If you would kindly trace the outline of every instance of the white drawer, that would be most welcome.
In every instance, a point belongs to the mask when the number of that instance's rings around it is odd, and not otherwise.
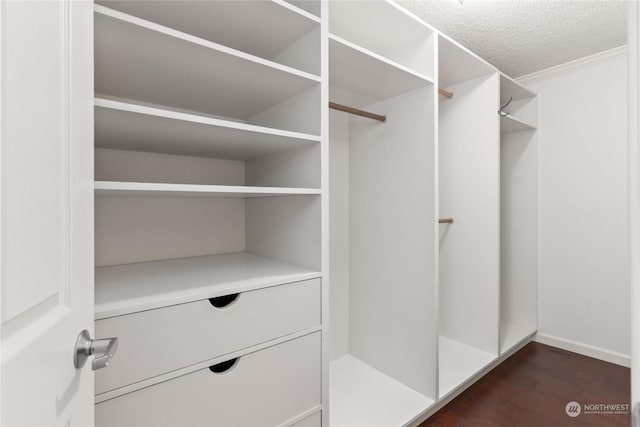
[[[291,427],[321,427],[322,423],[322,412],[315,412],[315,413],[291,425]]]
[[[109,367],[96,372],[96,395],[111,390],[270,340],[319,325],[321,321],[320,278],[241,293],[234,301],[222,308],[214,307],[227,302],[224,297],[212,301],[204,300],[95,321],[95,337],[119,337],[119,349]]]
[[[320,404],[321,400],[321,333],[317,332],[240,357],[228,370],[222,373],[213,373],[210,367],[97,404],[95,414],[96,426],[234,426],[253,427],[278,425]]]

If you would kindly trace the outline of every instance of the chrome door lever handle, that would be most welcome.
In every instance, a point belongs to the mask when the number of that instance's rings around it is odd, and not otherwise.
[[[94,371],[108,366],[110,362],[117,350],[118,346],[118,338],[97,339],[93,340],[87,330],[83,330],[79,335],[77,339],[74,354],[74,366],[77,368],[82,368],[89,356],[93,355],[92,368]]]

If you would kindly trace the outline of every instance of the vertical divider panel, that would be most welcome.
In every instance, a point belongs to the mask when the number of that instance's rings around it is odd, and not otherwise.
[[[349,220],[349,153],[350,149],[349,132],[350,115],[336,111],[330,111],[330,157],[329,190],[332,203],[330,214],[330,222],[329,255],[331,267],[331,288],[330,309],[332,326],[331,330],[330,351],[330,359],[334,360],[345,355],[350,352],[349,321],[349,278],[350,274],[349,243],[350,239]]]
[[[494,355],[499,354],[499,301],[500,267],[499,122],[498,108],[499,86],[499,74],[492,74],[447,87],[454,94],[454,98],[441,101],[439,107],[439,187],[440,217],[453,217],[453,224],[440,226],[439,317],[440,333],[449,338]]]
[[[434,121],[433,125],[434,131],[433,185],[432,185],[434,196],[433,200],[434,204],[433,208],[434,216],[433,228],[434,236],[433,242],[434,260],[433,270],[434,290],[433,294],[434,302],[434,314],[433,312],[435,326],[434,347],[434,355],[433,374],[435,379],[436,401],[439,397],[440,391],[440,344],[439,340],[440,322],[440,251],[439,246],[440,226],[439,222],[440,212],[440,199],[439,156],[441,139],[440,136],[440,97],[439,93],[440,83],[440,52],[439,33],[434,31],[433,40],[433,71],[435,80],[433,104],[434,106]]]
[[[329,55],[328,48],[328,2],[307,2],[307,4],[318,5],[320,20],[320,49],[321,81],[319,106],[321,145],[320,159],[321,169],[321,191],[320,201],[321,205],[320,226],[320,263],[322,275],[322,367],[321,371],[322,397],[322,408],[321,422],[323,427],[329,427],[330,414],[329,395],[329,365],[330,359],[329,355],[330,339],[330,284],[331,280],[330,276],[329,215],[330,211],[329,196],[329,113],[328,105],[329,101],[329,66],[328,59]]]
[[[436,398],[434,373],[436,337],[434,286],[434,204],[433,169],[428,166],[434,164],[434,90],[430,85],[369,106],[369,110],[384,112],[388,118],[384,124],[351,116],[349,165],[350,171],[349,193],[350,199],[350,333],[352,354],[371,366],[403,383],[426,396]]]

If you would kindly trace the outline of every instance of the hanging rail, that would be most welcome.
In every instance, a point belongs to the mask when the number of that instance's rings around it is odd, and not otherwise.
[[[453,97],[453,93],[440,88],[438,88],[438,93],[443,96],[447,98],[451,98]]]
[[[447,218],[440,218],[438,222],[441,224],[445,223],[446,224],[452,224],[454,222],[453,218],[449,217],[445,217]]]
[[[372,113],[362,110],[340,104],[332,102],[329,102],[329,108],[340,111],[345,112],[352,114],[357,115],[379,121],[384,122],[386,121],[386,116]]]

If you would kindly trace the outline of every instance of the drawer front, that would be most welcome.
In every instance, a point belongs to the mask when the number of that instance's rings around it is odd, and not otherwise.
[[[119,349],[108,369],[96,371],[96,394],[98,394],[270,340],[319,325],[321,320],[320,279],[315,279],[240,293],[235,300],[231,298],[218,298],[212,302],[205,300],[95,321],[95,335],[99,337],[119,337]]]
[[[322,417],[321,412],[317,412],[291,425],[291,427],[321,427],[322,423]]]
[[[317,332],[240,357],[230,367],[219,364],[97,404],[95,414],[96,426],[241,426],[245,427],[272,426],[278,425],[319,404],[321,400],[321,334]],[[219,371],[227,368],[225,372],[215,373],[211,369]]]

